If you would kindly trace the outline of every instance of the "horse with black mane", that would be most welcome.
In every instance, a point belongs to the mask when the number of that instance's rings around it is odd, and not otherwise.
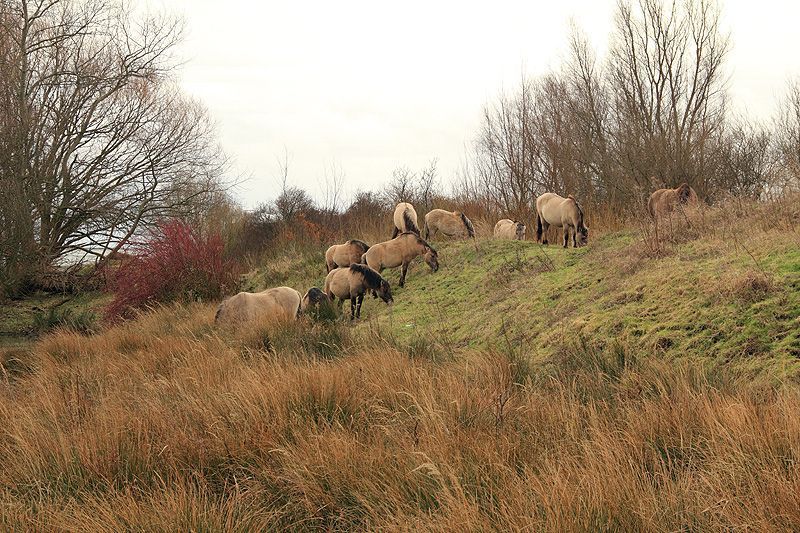
[[[697,204],[698,197],[695,191],[685,182],[674,189],[659,189],[653,192],[649,197],[647,206],[650,216],[655,220],[663,216],[667,216],[677,209],[687,205]]]
[[[575,198],[570,195],[566,199],[554,193],[544,193],[536,199],[537,225],[537,241],[545,245],[548,244],[546,233],[550,225],[563,228],[564,247],[568,247],[569,237],[572,232],[573,247],[586,245],[588,238],[588,229],[584,223],[584,213]]]
[[[412,232],[404,232],[392,240],[373,245],[362,257],[361,262],[378,272],[382,272],[383,268],[395,268],[402,265],[402,271],[399,284],[403,288],[409,264],[413,259],[421,255],[434,273],[439,269],[437,252],[424,240]]]
[[[368,266],[360,264],[354,264],[348,267],[334,269],[328,274],[325,280],[324,291],[333,302],[338,296],[340,309],[345,299],[349,299],[351,303],[351,320],[357,317],[360,318],[360,312],[364,296],[367,291],[372,291],[375,296],[379,296],[384,302],[389,303],[393,301],[389,283],[377,272]]]
[[[339,267],[347,267],[353,264],[361,263],[361,256],[370,249],[369,245],[362,241],[356,239],[352,239],[342,244],[336,244],[329,247],[325,254],[326,268],[328,272]]]
[[[521,240],[525,240],[526,227],[524,223],[519,221],[508,219],[502,219],[496,223],[494,230],[494,237],[498,239]]]
[[[472,223],[464,213],[459,211],[450,212],[442,209],[433,209],[425,215],[425,239],[429,240],[439,232],[449,237],[464,238],[464,237],[475,238],[475,231]]]

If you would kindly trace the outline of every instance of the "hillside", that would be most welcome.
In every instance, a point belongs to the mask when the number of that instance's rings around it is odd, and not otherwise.
[[[709,362],[795,374],[800,358],[800,236],[781,221],[767,230],[751,228],[749,221],[727,219],[727,227],[711,227],[720,220],[706,220],[704,230],[677,228],[654,254],[648,249],[639,230],[628,230],[599,236],[587,247],[577,249],[538,245],[532,241],[478,240],[477,248],[471,241],[432,242],[439,252],[440,270],[433,274],[419,258],[411,267],[405,288],[398,287],[399,269],[384,271],[393,287],[394,303],[390,308],[378,300],[365,299],[363,318],[357,329],[377,328],[403,342],[431,343],[455,352],[464,348],[523,351],[534,363],[554,354],[568,340],[580,340],[603,346],[614,342],[640,353],[676,358],[699,357]],[[286,283],[303,291],[312,286],[324,286],[324,261],[321,253],[281,262],[246,276],[246,290],[257,290]],[[708,217],[729,217],[718,211]]]
[[[800,351],[800,255],[798,203],[788,202],[742,213],[727,208],[710,210],[700,220],[655,238],[647,227],[594,235],[585,249],[543,248],[531,242],[439,242],[441,270],[433,274],[416,263],[391,307],[367,298],[361,321],[303,319],[289,324],[255,323],[221,330],[212,323],[216,304],[167,305],[90,336],[67,330],[55,332],[3,361],[0,397],[0,528],[14,530],[431,530],[639,531],[648,530],[790,530],[800,528],[800,387],[797,382]],[[321,250],[273,261],[243,280],[252,289],[287,283],[302,290],[324,279]]]

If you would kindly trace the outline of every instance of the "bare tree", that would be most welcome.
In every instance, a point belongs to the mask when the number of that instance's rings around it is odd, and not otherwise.
[[[387,185],[385,195],[387,204],[393,206],[401,202],[408,202],[413,204],[416,200],[415,193],[415,185],[416,175],[411,169],[405,166],[401,166],[394,169],[392,173],[392,177]]]
[[[779,112],[774,124],[776,168],[771,192],[776,193],[786,190],[800,190],[800,79],[790,84],[785,98],[781,103]]]
[[[165,17],[134,18],[120,3],[89,0],[82,2],[67,0],[0,0],[0,34],[5,35],[8,47],[0,80],[10,112],[13,135],[5,141],[12,157],[4,163],[4,176],[22,190],[26,205],[22,224],[34,227],[25,245],[36,258],[34,272],[70,258],[73,262],[87,256],[101,257],[122,246],[133,236],[162,217],[180,215],[216,189],[224,161],[215,140],[212,124],[203,106],[182,95],[168,77],[176,66],[170,53],[181,37],[181,24]]]
[[[715,147],[714,136],[720,134],[725,119],[726,95],[722,66],[729,50],[729,38],[720,31],[720,12],[713,0],[682,1],[638,0],[634,5],[621,0],[618,5],[609,63],[609,89],[613,95],[614,145],[617,161],[623,174],[632,181],[629,192],[635,195],[634,187],[646,189],[653,175],[661,185],[687,180],[701,195],[707,195],[710,185],[706,181],[709,152]]]

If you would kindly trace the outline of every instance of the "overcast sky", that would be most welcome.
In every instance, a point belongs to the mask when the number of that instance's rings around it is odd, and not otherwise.
[[[184,17],[188,32],[180,53],[186,62],[179,79],[186,91],[203,101],[217,122],[222,145],[233,161],[232,172],[246,178],[236,194],[248,208],[275,197],[279,188],[277,160],[289,152],[289,181],[319,197],[326,174],[333,166],[345,175],[346,193],[376,188],[389,179],[394,168],[404,165],[417,170],[436,157],[441,178],[446,183],[464,159],[465,147],[476,137],[482,106],[504,90],[512,90],[523,76],[535,76],[558,66],[564,58],[571,20],[582,28],[602,57],[607,47],[616,0],[450,2],[418,1],[258,2],[239,0],[159,0],[155,4]],[[731,32],[733,48],[729,57],[730,93],[735,106],[753,118],[769,119],[790,78],[800,75],[799,1],[795,0],[729,0],[723,3],[723,25]]]

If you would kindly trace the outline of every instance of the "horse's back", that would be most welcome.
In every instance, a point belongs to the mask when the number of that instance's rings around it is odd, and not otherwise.
[[[512,228],[516,226],[513,221],[509,219],[502,219],[495,224],[494,231],[494,236],[497,238],[509,238],[510,234],[514,232]]]
[[[537,198],[536,202],[537,214],[549,224],[557,225],[561,225],[566,203],[570,201],[570,198],[565,198],[555,193],[544,193]]]
[[[655,191],[651,194],[648,200],[648,211],[652,217],[655,217],[666,213],[670,211],[673,203],[677,202],[677,196],[673,189],[663,188]]]
[[[219,308],[215,317],[218,321],[232,319],[252,320],[258,318],[290,318],[295,317],[302,298],[299,292],[290,287],[277,287],[257,293],[241,292],[223,301]]]
[[[418,232],[417,214],[412,204],[405,202],[399,202],[396,207],[392,218],[396,228],[403,232],[407,231]]]

